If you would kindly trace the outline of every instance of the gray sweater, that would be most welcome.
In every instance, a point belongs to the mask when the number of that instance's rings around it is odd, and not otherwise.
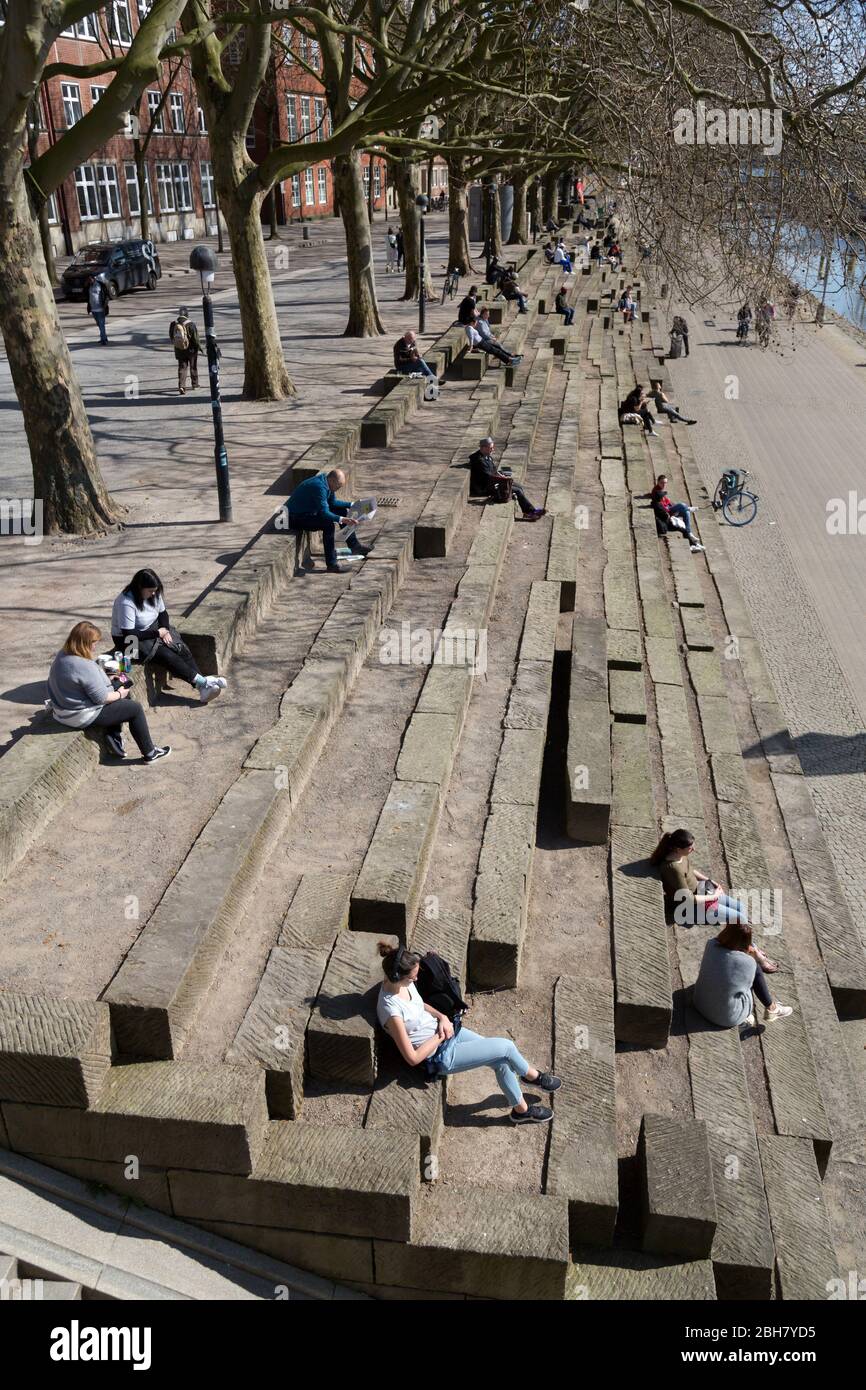
[[[61,651],[55,657],[49,672],[48,685],[52,712],[55,719],[70,727],[81,728],[86,727],[96,719],[104,705],[106,696],[112,691],[111,683],[102,669],[95,661],[67,654]]]
[[[721,946],[714,937],[706,945],[693,996],[694,1005],[705,1018],[721,1027],[733,1027],[745,1021],[752,1011],[752,997],[751,990],[756,971],[756,960],[747,953]]]

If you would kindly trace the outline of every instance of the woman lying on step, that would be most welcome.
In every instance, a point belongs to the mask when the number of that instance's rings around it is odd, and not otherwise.
[[[685,828],[664,834],[650,857],[650,861],[658,870],[668,903],[675,909],[675,920],[680,924],[693,926],[697,923],[712,926],[734,923],[747,924],[747,913],[740,903],[723,892],[720,885],[702,871],[696,869],[691,861],[695,846],[695,837]],[[775,973],[779,967],[758,948],[751,945],[750,952],[765,973]]]
[[[406,949],[379,942],[385,978],[382,984],[377,1005],[377,1019],[391,1037],[404,1060],[412,1067],[424,1063],[429,1076],[438,1078],[486,1066],[491,1067],[504,1094],[511,1104],[510,1119],[515,1124],[550,1122],[553,1110],[538,1103],[528,1104],[521,1093],[520,1078],[548,1093],[558,1090],[562,1081],[550,1073],[538,1071],[523,1058],[512,1041],[503,1037],[485,1038],[462,1026],[458,1017],[455,1025],[443,1014],[424,1002],[415,985],[422,956]]]

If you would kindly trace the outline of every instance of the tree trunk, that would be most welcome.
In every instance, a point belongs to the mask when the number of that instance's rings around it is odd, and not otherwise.
[[[365,202],[360,160],[357,151],[337,157],[335,185],[339,190],[339,202],[346,238],[350,302],[349,317],[343,336],[364,337],[382,335],[384,331],[377,304],[370,223]]]
[[[530,238],[527,203],[527,176],[515,175],[512,180],[513,196],[513,205],[511,231],[508,240],[508,245],[526,244]]]
[[[503,253],[503,245],[501,229],[501,211],[500,190],[498,177],[494,176],[488,180],[487,187],[492,188],[492,194],[488,192],[487,196],[490,201],[490,224],[489,231],[491,256],[495,256],[501,260]]]
[[[147,195],[145,151],[141,146],[140,142],[137,138],[134,142],[134,156],[140,213],[141,240],[150,240],[150,216],[148,210]]]
[[[260,216],[261,197],[247,200],[235,190],[222,186],[220,204],[228,230],[231,256],[237,288],[243,340],[244,364],[243,397],[255,400],[269,399],[278,400],[294,395],[295,391],[284,360]]]
[[[109,495],[101,475],[88,419],[61,325],[38,238],[37,224],[27,200],[20,163],[11,161],[12,168],[0,177],[0,324],[14,387],[22,412],[33,469],[34,499],[42,504],[42,523],[45,534],[68,533],[83,535],[99,533],[118,522],[118,506]]]
[[[549,219],[556,220],[557,207],[558,175],[556,171],[548,170],[543,177],[542,190],[542,222],[546,224]]]
[[[393,163],[394,182],[397,193],[401,225],[404,241],[405,267],[405,279],[403,300],[417,300],[420,287],[420,215],[414,201],[418,191],[418,170],[408,159],[396,159]],[[429,299],[433,297],[428,248],[426,263],[425,295]]]
[[[468,232],[468,191],[461,160],[448,160],[449,176],[448,190],[449,200],[449,243],[448,258],[449,268],[457,268],[461,276],[472,274],[471,253]]]
[[[36,212],[43,255],[49,280],[53,286],[57,283],[56,263],[48,218],[47,199],[40,197]],[[37,157],[41,119],[41,97],[37,94],[29,109],[27,131],[30,162],[32,164]]]

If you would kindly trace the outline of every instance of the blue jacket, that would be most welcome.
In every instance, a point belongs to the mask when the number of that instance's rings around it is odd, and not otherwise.
[[[348,501],[337,500],[333,491],[328,486],[326,475],[320,473],[304,480],[295,488],[288,501],[289,517],[303,515],[338,522],[343,519],[352,504]]]

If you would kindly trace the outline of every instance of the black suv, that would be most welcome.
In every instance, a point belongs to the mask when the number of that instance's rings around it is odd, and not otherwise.
[[[119,295],[142,285],[154,291],[162,273],[159,257],[152,243],[139,238],[120,242],[92,244],[81,249],[62,275],[62,285],[66,298],[86,297],[87,283],[91,276],[101,276],[107,288],[109,298],[114,299]]]

